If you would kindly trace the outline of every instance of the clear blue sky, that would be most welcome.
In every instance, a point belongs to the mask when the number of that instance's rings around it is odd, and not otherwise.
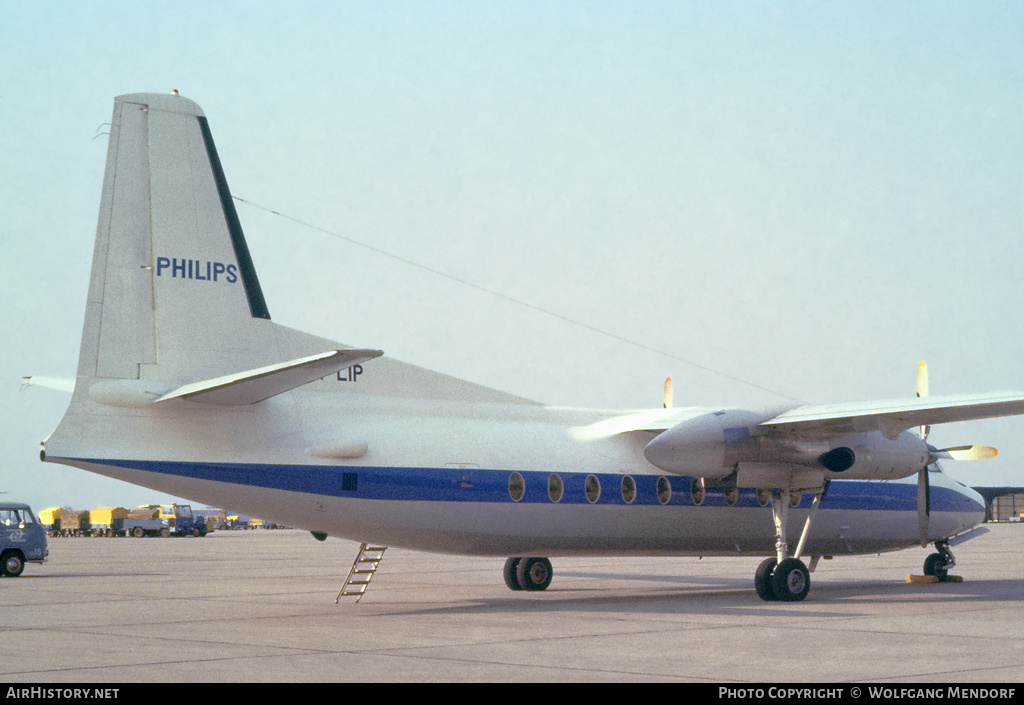
[[[85,473],[37,462],[38,443],[50,433],[66,406],[66,396],[43,388],[18,392],[21,375],[74,375],[106,148],[103,128],[118,93],[179,90],[206,109],[232,191],[242,198],[657,350],[671,357],[575,326],[240,203],[239,211],[275,321],[551,404],[617,408],[658,406],[663,376],[674,377],[677,405],[750,405],[798,399],[819,403],[912,396],[918,360],[930,362],[933,394],[1024,389],[1024,337],[1019,326],[1024,255],[1024,5],[1018,2],[420,2],[104,2],[3,2],[0,35],[0,267],[3,288],[0,404],[1,490],[37,506],[139,504],[155,494]],[[945,468],[967,484],[1024,484],[1024,418],[935,427],[934,444],[983,443],[1000,447],[998,459]]]

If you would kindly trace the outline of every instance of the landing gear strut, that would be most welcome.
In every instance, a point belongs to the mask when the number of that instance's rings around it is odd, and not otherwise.
[[[786,530],[792,490],[788,488],[772,492],[772,512],[775,528],[776,554],[775,558],[769,558],[762,562],[755,573],[754,581],[757,594],[763,601],[802,601],[808,593],[810,586],[810,572],[800,557],[803,551],[815,515],[825,491],[824,485],[815,495],[813,504],[804,525],[800,538],[793,556],[788,556],[789,546],[786,542]]]
[[[937,577],[940,581],[945,581],[948,576],[948,570],[957,564],[949,546],[947,540],[935,541],[935,545],[938,552],[929,555],[924,562],[924,575],[931,576]]]

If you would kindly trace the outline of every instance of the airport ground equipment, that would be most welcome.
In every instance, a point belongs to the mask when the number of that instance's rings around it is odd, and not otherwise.
[[[92,510],[74,510],[62,508],[48,508],[40,513],[41,519],[40,523],[51,536],[134,537],[205,536],[208,532],[205,520],[192,514],[190,505],[178,504],[162,505],[154,504],[132,509],[116,506],[97,507]]]
[[[47,538],[45,528],[35,517],[29,505],[20,503],[2,502],[0,506],[0,577],[17,577],[21,575],[26,562],[44,563],[48,556]]]
[[[124,521],[124,533],[133,537],[152,536],[168,537],[173,535],[182,536],[191,535],[199,537],[207,535],[206,522],[193,515],[190,505],[178,504],[169,505],[145,505],[131,511]]]
[[[91,520],[89,510],[66,510],[60,517],[57,535],[62,536],[87,536],[91,534]]]
[[[383,546],[373,546],[363,543],[341,590],[336,599],[336,605],[342,597],[355,596],[357,604],[365,592],[382,559],[387,547]]]
[[[38,518],[45,530],[48,536],[54,536],[58,534],[60,529],[60,518],[67,510],[60,507],[53,507],[40,510]]]

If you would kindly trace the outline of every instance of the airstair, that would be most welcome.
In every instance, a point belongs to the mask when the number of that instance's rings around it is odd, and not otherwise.
[[[386,550],[387,546],[372,546],[362,543],[358,554],[343,586],[336,599],[337,605],[343,597],[355,596],[357,604],[365,592]]]

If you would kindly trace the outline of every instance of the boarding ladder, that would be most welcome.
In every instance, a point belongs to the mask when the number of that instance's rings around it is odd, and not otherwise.
[[[372,546],[362,543],[358,554],[343,586],[336,599],[337,605],[342,597],[355,596],[357,604],[365,592],[380,562],[387,547],[383,546]]]

